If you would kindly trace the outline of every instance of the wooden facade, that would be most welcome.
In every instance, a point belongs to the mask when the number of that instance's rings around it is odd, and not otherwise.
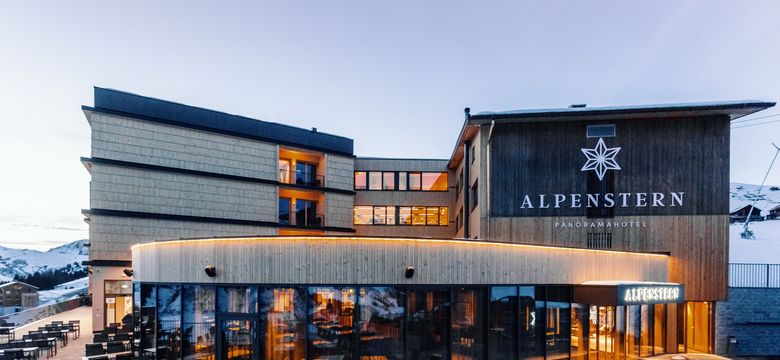
[[[669,256],[659,254],[636,253],[466,241],[403,238],[315,237],[259,237],[170,241],[137,245],[133,247],[134,281],[153,282],[296,284],[405,284],[409,285],[484,284],[574,284],[592,280],[619,279],[642,281],[667,281]],[[203,269],[211,264],[216,267],[217,277],[208,277]],[[407,266],[415,267],[413,278],[404,277]]]

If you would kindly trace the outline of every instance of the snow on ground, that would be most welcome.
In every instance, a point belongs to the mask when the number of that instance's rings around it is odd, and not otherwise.
[[[755,240],[742,239],[740,235],[743,231],[744,223],[729,224],[729,263],[765,263],[780,264],[780,219],[750,222],[749,229],[754,232]],[[765,185],[760,197],[756,197],[759,185],[730,183],[730,209],[734,210],[740,207],[750,204],[757,198],[756,207],[762,210],[761,215],[766,216],[770,209],[780,205],[780,190],[770,190],[776,185]]]
[[[742,239],[740,234],[743,230],[744,223],[730,224],[729,260],[730,263],[765,263],[780,264],[780,220],[768,220],[759,222],[750,222],[749,229],[754,232],[755,240],[750,240]]]
[[[39,304],[43,305],[51,303],[59,302],[73,298],[86,291],[90,279],[87,277],[82,278],[58,285],[52,290],[39,291]]]

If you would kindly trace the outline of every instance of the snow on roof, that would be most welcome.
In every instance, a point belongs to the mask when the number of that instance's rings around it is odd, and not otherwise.
[[[757,100],[727,100],[725,101],[701,102],[679,103],[655,104],[614,106],[594,107],[577,107],[555,108],[525,109],[501,111],[484,111],[477,113],[477,116],[504,115],[525,115],[547,113],[577,113],[600,112],[643,110],[680,110],[692,108],[711,108],[730,107],[753,104],[770,104],[763,101]]]
[[[15,284],[20,284],[28,286],[33,288],[38,289],[38,287],[26,283],[19,281],[16,280],[2,284],[0,284],[0,288],[2,288]]]

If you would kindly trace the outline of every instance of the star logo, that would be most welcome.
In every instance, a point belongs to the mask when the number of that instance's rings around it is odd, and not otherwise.
[[[607,148],[604,143],[603,138],[599,138],[596,147],[592,149],[582,148],[581,150],[587,158],[587,161],[580,171],[587,171],[591,170],[595,171],[600,181],[602,181],[605,175],[607,170],[621,170],[615,159],[616,155],[621,149],[621,147]]]

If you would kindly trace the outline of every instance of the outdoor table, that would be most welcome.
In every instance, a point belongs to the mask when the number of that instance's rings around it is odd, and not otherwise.
[[[82,360],[89,360],[97,358],[107,357],[110,359],[115,359],[117,355],[128,355],[132,352],[128,351],[125,351],[127,352],[114,353],[110,354],[105,354],[81,357]]]
[[[26,347],[22,348],[18,348],[4,349],[0,350],[0,354],[4,354],[6,352],[4,351],[13,350],[21,350],[28,356],[30,356],[36,359],[39,357],[39,352],[38,354],[39,348],[37,347]]]

